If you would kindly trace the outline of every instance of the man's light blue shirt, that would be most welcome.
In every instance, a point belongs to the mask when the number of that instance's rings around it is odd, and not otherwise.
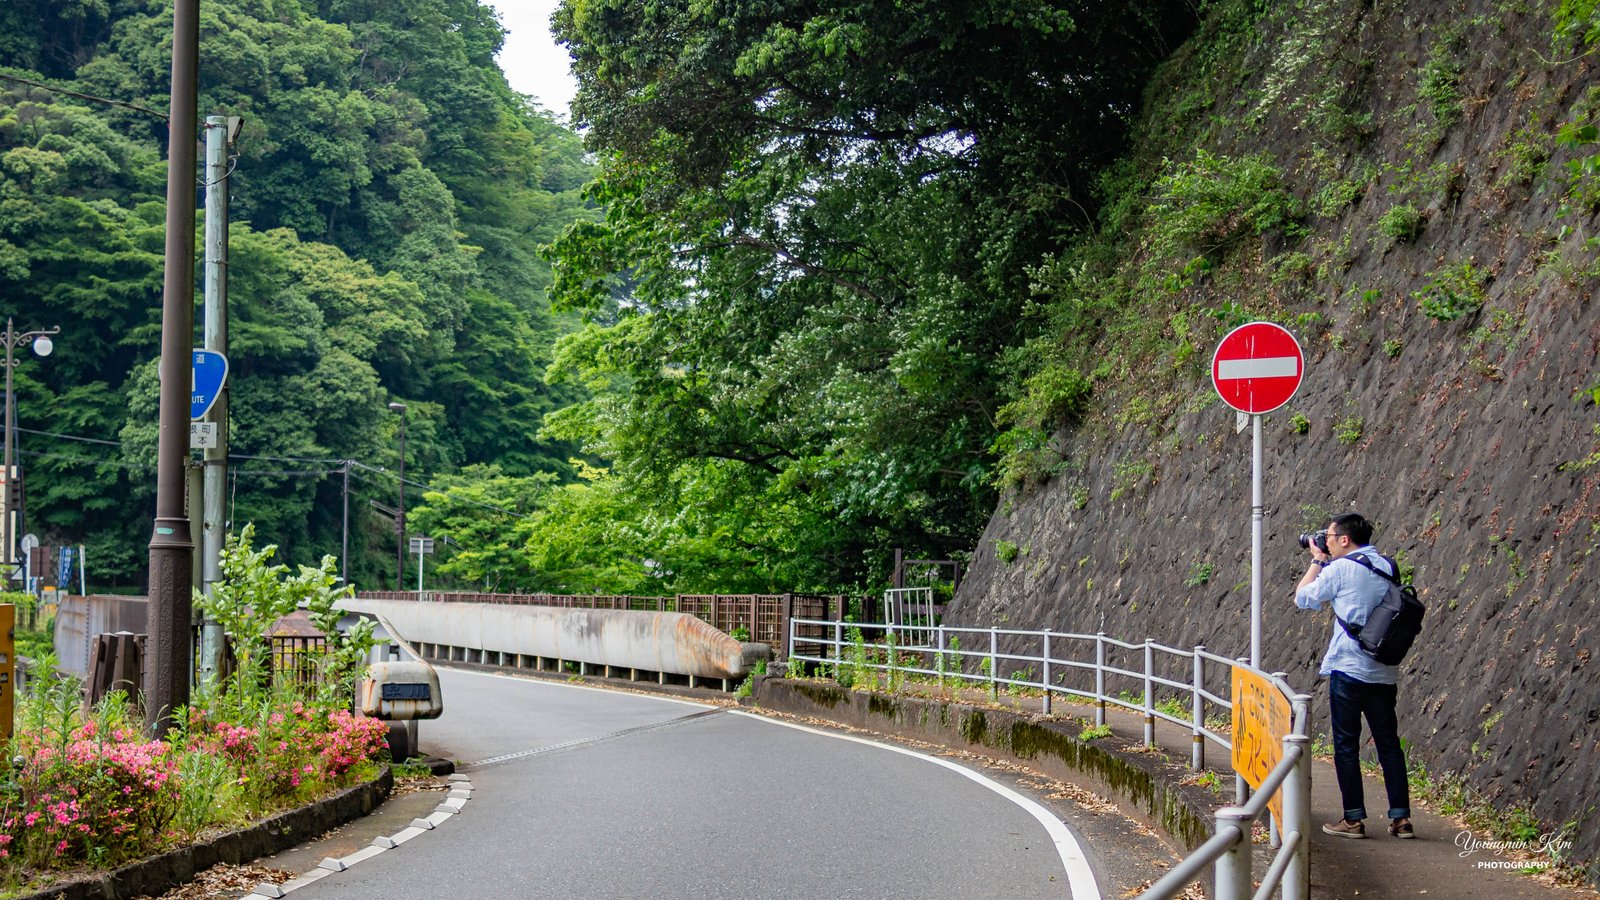
[[[1315,580],[1296,591],[1295,602],[1300,608],[1317,609],[1331,602],[1336,615],[1353,625],[1364,625],[1373,609],[1381,602],[1388,590],[1389,581],[1358,563],[1347,559],[1348,555],[1363,554],[1379,570],[1396,574],[1371,545],[1365,545],[1323,567]],[[1326,676],[1336,671],[1363,682],[1375,684],[1396,684],[1399,667],[1382,664],[1363,653],[1355,640],[1348,635],[1336,620],[1333,624],[1333,633],[1319,673]]]

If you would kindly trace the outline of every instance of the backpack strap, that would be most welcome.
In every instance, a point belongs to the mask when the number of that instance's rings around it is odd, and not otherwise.
[[[1377,567],[1363,554],[1350,553],[1339,559],[1346,559],[1359,564],[1398,587],[1402,584],[1397,577],[1383,571]],[[1336,615],[1336,621],[1353,640],[1359,641],[1362,626],[1356,626]],[[1394,560],[1380,554],[1380,558],[1384,560],[1393,570],[1398,571],[1398,566]]]
[[[1353,553],[1340,558],[1350,560],[1359,564],[1397,586],[1401,586],[1401,583],[1396,575],[1385,572],[1378,568],[1364,555],[1358,555]],[[1388,557],[1380,555],[1381,559],[1385,561],[1393,572],[1398,572],[1398,567],[1395,561]]]

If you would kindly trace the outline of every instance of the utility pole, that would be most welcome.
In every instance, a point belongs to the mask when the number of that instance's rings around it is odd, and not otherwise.
[[[238,117],[208,116],[205,125],[206,149],[205,182],[206,186],[204,316],[204,348],[226,356],[228,352],[227,288],[229,256],[229,151],[234,146],[242,120]],[[220,556],[228,528],[224,513],[229,439],[229,389],[225,381],[206,418],[216,429],[216,442],[204,451],[204,473],[202,527],[202,589],[207,598],[213,594],[215,584],[221,580]],[[223,653],[224,632],[221,623],[208,617],[202,621],[200,671],[200,680],[209,680],[220,671]]]
[[[351,460],[345,459],[343,464],[342,521],[341,566],[341,587],[349,586],[348,570],[349,548],[349,484]]]
[[[405,458],[406,404],[398,402],[390,402],[389,409],[400,414],[399,441],[399,462],[398,471],[399,501],[395,524],[397,535],[397,571],[395,590],[399,592],[404,590],[403,575],[406,548],[405,529]]]
[[[185,464],[188,457],[189,409],[192,363],[193,275],[197,110],[198,0],[174,0],[174,36],[172,54],[162,331],[156,511],[149,549],[149,614],[144,684],[146,725],[152,738],[167,733],[177,709],[188,702],[191,661],[190,634],[192,608],[193,540],[185,503]]]

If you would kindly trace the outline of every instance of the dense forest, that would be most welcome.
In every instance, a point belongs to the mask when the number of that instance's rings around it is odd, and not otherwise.
[[[541,484],[573,479],[574,444],[540,435],[544,415],[581,395],[543,380],[561,324],[544,296],[551,272],[537,249],[589,213],[580,192],[592,171],[577,135],[508,87],[494,60],[504,34],[489,10],[472,0],[230,0],[202,4],[200,114],[244,117],[232,175],[230,343],[233,462],[228,497],[235,528],[249,521],[291,561],[310,562],[341,547],[342,460],[351,459],[352,580],[385,587],[393,571],[393,523],[371,504],[395,505],[399,421],[387,404],[406,403],[407,477],[416,503],[422,480],[440,473]],[[27,526],[48,544],[85,544],[93,584],[141,588],[153,513],[156,382],[162,266],[171,7],[155,0],[20,0],[0,7],[0,295],[19,329],[60,326],[54,355],[40,360],[23,350],[16,373],[19,462],[25,470]]]
[[[1242,61],[1272,42],[1266,3],[1132,0],[1128,2],[760,3],[564,2],[552,22],[581,84],[570,126],[509,88],[495,61],[504,31],[478,0],[210,0],[202,5],[200,112],[244,117],[231,182],[232,526],[251,522],[294,563],[339,550],[344,460],[350,460],[352,576],[364,588],[390,584],[400,420],[388,404],[405,403],[408,530],[447,540],[428,570],[445,584],[493,589],[636,592],[848,589],[881,586],[896,547],[918,557],[973,559],[986,523],[1026,489],[1084,471],[1061,437],[1114,397],[1127,404],[1114,427],[1152,423],[1183,404],[1167,381],[1195,367],[1212,332],[1254,316],[1307,325],[1307,276],[1328,265],[1301,240],[1318,221],[1339,219],[1377,173],[1308,170],[1346,158],[1327,150],[1300,165],[1312,181],[1299,185],[1263,144],[1203,149],[1244,103],[1259,124],[1285,86],[1268,79],[1240,100]],[[0,300],[21,328],[62,326],[55,355],[17,366],[17,413],[29,528],[47,543],[86,543],[94,582],[139,588],[152,507],[170,9],[154,0],[18,0],[0,9]],[[1525,161],[1584,211],[1592,207],[1594,126],[1577,121],[1529,123],[1543,156]],[[1537,16],[1553,56],[1584,53],[1597,38],[1595,0],[1553,0],[1532,11],[1501,3],[1478,17]],[[1426,61],[1418,140],[1441,142],[1460,118],[1459,62]],[[1333,147],[1361,142],[1371,123],[1332,85],[1297,114]],[[1269,279],[1263,292],[1231,292],[1226,259],[1252,253]],[[1382,226],[1402,246],[1427,224],[1429,208],[1398,202]],[[1440,270],[1441,315],[1451,314],[1451,277],[1472,281],[1470,270]],[[1114,475],[1130,489],[1155,477],[1131,458]]]
[[[894,547],[924,556],[965,558],[997,499],[996,462],[1014,453],[1014,385],[1024,367],[1036,268],[1094,225],[1103,172],[1120,154],[1146,78],[1196,23],[1190,3],[1143,0],[1125,5],[961,2],[921,11],[896,6],[566,4],[554,22],[582,84],[573,131],[510,90],[493,60],[504,36],[491,11],[473,0],[221,0],[202,8],[201,113],[244,117],[231,184],[232,525],[251,522],[293,562],[339,548],[343,460],[352,460],[353,580],[384,585],[401,422],[387,404],[405,402],[411,531],[450,539],[433,570],[453,583],[491,588],[624,591],[831,589],[881,583]],[[28,490],[27,527],[49,543],[85,543],[97,583],[139,585],[152,498],[169,9],[139,0],[28,0],[0,11],[0,271],[7,310],[25,327],[61,325],[56,356],[18,366],[17,419]]]

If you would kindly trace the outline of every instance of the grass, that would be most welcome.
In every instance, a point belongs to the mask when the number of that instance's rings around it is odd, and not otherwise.
[[[1079,732],[1078,739],[1084,742],[1088,742],[1112,736],[1112,731],[1109,725],[1087,726]]]

